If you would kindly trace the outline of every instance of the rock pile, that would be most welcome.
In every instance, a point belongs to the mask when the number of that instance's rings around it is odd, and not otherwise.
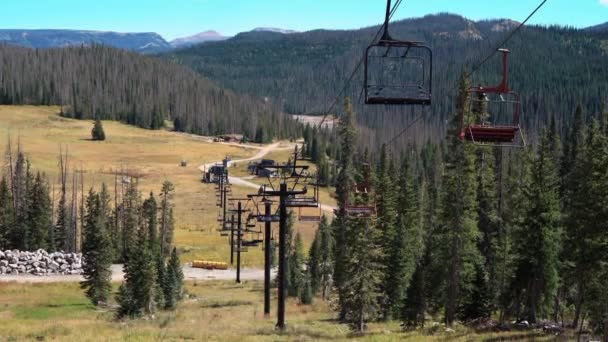
[[[81,253],[69,253],[57,252],[49,253],[44,250],[40,249],[32,252],[25,251],[13,250],[0,251],[0,275],[7,274],[16,275],[20,274],[47,275],[55,274],[66,275],[77,275],[82,274],[82,257]]]

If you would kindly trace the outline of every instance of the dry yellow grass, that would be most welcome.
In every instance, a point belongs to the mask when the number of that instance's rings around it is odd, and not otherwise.
[[[219,210],[215,205],[215,186],[201,183],[201,173],[197,167],[202,164],[220,160],[229,155],[236,159],[252,156],[256,153],[256,149],[207,142],[195,137],[163,130],[151,131],[111,121],[102,122],[108,140],[101,142],[90,141],[91,121],[73,120],[59,117],[59,107],[29,106],[0,106],[0,150],[4,151],[10,133],[15,147],[19,140],[34,169],[45,172],[58,190],[58,156],[60,145],[68,149],[72,165],[86,169],[85,180],[85,191],[92,186],[98,188],[103,181],[114,191],[114,175],[102,173],[124,167],[139,171],[144,175],[140,182],[140,190],[145,197],[151,192],[159,193],[163,180],[169,180],[175,184],[175,218],[176,222],[175,243],[183,251],[182,260],[186,262],[196,259],[205,259],[217,261],[229,261],[229,245],[226,238],[219,235],[216,221]],[[260,248],[251,248],[243,257],[244,266],[259,266],[263,264],[263,254]],[[302,231],[307,249],[314,235],[316,224],[297,222],[295,230]],[[234,187],[234,196],[244,197],[251,189]],[[275,151],[271,157],[286,160],[290,151]],[[332,203],[326,191],[322,196],[324,203]],[[178,166],[183,158],[189,162],[187,167]],[[246,169],[246,165],[239,165],[234,170]]]
[[[200,183],[201,174],[197,167],[201,164],[220,160],[227,154],[237,157],[247,157],[254,154],[255,150],[226,145],[209,143],[198,139],[166,131],[151,131],[109,121],[103,122],[107,140],[102,142],[89,141],[92,122],[67,119],[58,116],[59,107],[19,106],[0,106],[0,149],[5,150],[9,132],[15,144],[19,140],[31,162],[34,169],[45,172],[53,183],[57,182],[58,156],[60,145],[68,149],[73,166],[82,166],[88,171],[85,175],[85,188],[92,186],[99,188],[100,183],[105,182],[113,191],[114,183],[114,176],[102,172],[125,167],[141,172],[144,176],[140,181],[140,190],[145,197],[152,191],[158,194],[164,180],[169,180],[175,184],[176,194],[174,199],[176,224],[175,240],[178,246],[195,246],[199,252],[198,256],[213,257],[213,250],[225,245],[227,250],[227,245],[214,230],[216,226],[216,215],[214,186]],[[188,167],[180,167],[179,163],[183,158],[188,161]],[[217,255],[216,259],[226,260],[227,253]],[[213,234],[202,233],[212,230]]]

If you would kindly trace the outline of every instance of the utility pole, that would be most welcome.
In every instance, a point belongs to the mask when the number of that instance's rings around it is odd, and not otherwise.
[[[235,226],[234,214],[231,215],[231,219],[230,246],[230,264],[233,265],[234,261],[234,224]]]
[[[279,191],[273,190],[271,191],[263,190],[264,195],[268,196],[279,197],[279,223],[279,260],[277,280],[278,280],[278,293],[277,316],[277,321],[276,328],[282,331],[284,331],[286,327],[285,322],[285,300],[286,286],[285,271],[287,267],[286,242],[287,232],[287,207],[293,207],[306,206],[308,205],[295,203],[291,204],[288,203],[288,198],[294,198],[298,195],[302,195],[307,193],[307,189],[298,190],[288,189],[286,182],[281,182]]]
[[[265,317],[269,317],[270,313],[270,288],[271,266],[271,234],[272,236],[271,227],[271,214],[271,207],[272,203],[269,201],[265,201],[265,220],[264,253],[264,313]]]
[[[241,253],[243,250],[242,235],[243,237],[242,224],[242,219],[243,213],[248,212],[248,209],[244,209],[242,204],[242,200],[249,200],[246,198],[242,199],[231,199],[237,201],[237,208],[230,211],[237,214],[237,224],[235,230],[234,223],[231,230],[232,238],[231,244],[231,248],[233,251],[236,245],[237,260],[236,281],[238,283],[240,283]],[[236,229],[236,244],[234,242],[234,233]],[[234,221],[234,214],[233,216],[233,223]]]
[[[278,282],[278,303],[277,324],[277,328],[283,332],[285,329],[285,294],[286,290],[285,285],[285,270],[287,266],[286,243],[287,217],[286,200],[287,188],[287,184],[283,182],[280,185],[280,216],[279,239],[279,259]]]
[[[242,242],[241,244],[242,233],[241,231],[242,225],[242,205],[241,201],[238,201],[237,208],[238,212],[237,225],[237,261],[236,282],[240,283],[241,255]]]
[[[270,314],[271,286],[271,275],[272,253],[272,222],[279,222],[279,216],[272,213],[272,206],[273,202],[265,197],[263,189],[259,194],[249,194],[248,198],[252,199],[260,196],[265,208],[263,214],[254,200],[256,211],[257,222],[263,223],[265,224],[264,239],[263,241],[264,245],[264,316],[269,318]]]

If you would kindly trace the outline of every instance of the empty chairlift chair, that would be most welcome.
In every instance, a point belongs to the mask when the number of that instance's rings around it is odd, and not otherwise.
[[[507,82],[507,60],[509,51],[505,49],[500,49],[502,56],[502,80],[500,84],[492,87],[476,86],[468,89],[466,96],[463,100],[461,116],[461,127],[459,136],[460,140],[467,140],[479,145],[486,145],[512,147],[522,147],[526,145],[520,125],[521,108],[520,95],[509,89]]]
[[[376,215],[376,207],[375,200],[372,193],[370,178],[371,169],[369,164],[365,163],[363,164],[364,174],[364,178],[363,182],[355,183],[352,188],[351,192],[352,196],[347,196],[347,200],[344,207],[345,212],[348,217],[360,219],[373,219]],[[350,197],[354,200],[352,202]]]
[[[378,42],[369,46],[366,51],[365,60],[364,93],[365,92],[365,104],[396,105],[430,105],[432,90],[432,50],[422,42],[394,40],[388,33],[390,6],[391,1],[388,0],[383,35]]]

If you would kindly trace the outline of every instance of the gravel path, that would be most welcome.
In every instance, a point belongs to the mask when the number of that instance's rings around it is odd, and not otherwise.
[[[273,143],[275,144],[268,145],[261,148],[258,146],[254,146],[260,150],[253,156],[249,158],[237,160],[233,160],[232,163],[239,163],[252,161],[262,159],[266,155],[271,152],[276,150],[293,149],[293,147],[291,146],[284,148],[279,148],[280,143]],[[260,188],[260,185],[246,180],[247,179],[252,179],[249,177],[245,177],[241,178],[232,176],[229,176],[229,180],[230,184],[238,186],[246,187],[257,190]],[[333,214],[336,208],[330,205],[320,204],[321,210],[328,213]],[[220,163],[222,162],[214,162],[205,164],[199,166],[199,169],[203,172],[211,167],[216,164]]]
[[[21,275],[0,275],[0,283],[5,282],[30,283],[76,282],[82,281],[83,277],[79,275],[58,275],[38,276],[25,274]],[[183,266],[184,280],[231,280],[236,279],[236,269],[220,270],[208,270],[197,268],[193,268],[188,264]],[[255,268],[243,268],[241,271],[241,280],[258,280],[262,281],[264,278],[264,270]],[[123,280],[124,274],[122,270],[122,265],[116,264],[112,266],[112,281],[118,282]],[[273,277],[277,270],[272,270]]]

